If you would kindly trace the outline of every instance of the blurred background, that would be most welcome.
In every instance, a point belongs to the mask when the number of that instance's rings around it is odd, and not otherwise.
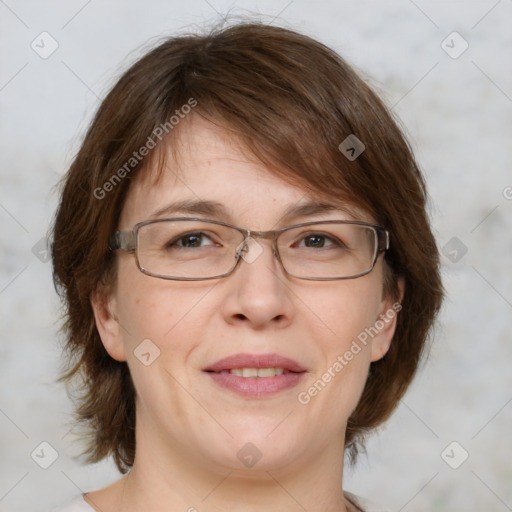
[[[442,254],[443,276],[448,296],[436,329],[431,354],[392,419],[368,441],[368,456],[362,456],[354,469],[346,469],[344,488],[396,511],[512,511],[512,334],[512,0],[444,1],[245,0],[129,1],[70,0],[66,1],[0,0],[0,138],[0,314],[0,511],[43,512],[77,494],[103,486],[120,477],[111,461],[88,466],[75,457],[80,451],[70,430],[72,406],[63,386],[55,382],[60,362],[59,303],[53,288],[45,237],[58,200],[53,188],[77,152],[82,135],[98,105],[121,72],[162,37],[186,30],[196,30],[230,15],[251,17],[306,33],[334,48],[362,73],[396,115],[410,139],[429,186],[431,218]]]

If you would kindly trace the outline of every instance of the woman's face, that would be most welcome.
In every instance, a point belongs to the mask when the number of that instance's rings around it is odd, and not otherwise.
[[[387,350],[394,331],[393,302],[382,297],[383,281],[382,254],[370,274],[355,279],[328,281],[303,280],[287,276],[272,253],[270,240],[260,240],[261,253],[241,261],[232,275],[219,279],[190,282],[158,279],[139,272],[132,254],[119,251],[117,283],[105,309],[97,299],[92,300],[102,341],[112,358],[127,361],[137,393],[137,450],[153,450],[154,454],[203,462],[204,467],[252,468],[268,470],[302,465],[327,454],[342,457],[346,423],[363,390],[370,362],[381,358]],[[155,212],[175,202],[185,200],[218,202],[225,207],[226,216],[220,217],[176,211],[161,217],[200,217],[223,221],[251,230],[268,230],[308,221],[352,219],[374,221],[356,208],[352,217],[342,208],[326,213],[282,219],[284,210],[313,200],[304,189],[290,185],[272,174],[264,165],[244,155],[223,130],[196,116],[180,133],[180,164],[169,157],[164,174],[157,184],[147,177],[133,181],[122,212],[119,229],[131,230],[136,223],[152,218]],[[262,355],[275,354],[296,361],[304,371],[292,386],[270,394],[244,394],[222,386],[206,369],[221,359],[238,354]],[[374,336],[360,336],[388,312],[386,323]]]

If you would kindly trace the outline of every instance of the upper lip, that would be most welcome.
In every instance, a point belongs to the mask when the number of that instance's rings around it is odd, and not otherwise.
[[[203,369],[203,371],[218,372],[226,370],[245,368],[280,368],[299,373],[307,370],[294,360],[274,353],[262,354],[257,354],[241,353],[223,358]]]

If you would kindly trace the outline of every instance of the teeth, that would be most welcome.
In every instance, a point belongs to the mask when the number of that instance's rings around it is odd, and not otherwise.
[[[258,375],[258,369],[252,368],[243,368],[242,371],[242,376],[245,377],[257,377]]]
[[[262,378],[267,377],[272,377],[280,375],[284,373],[284,368],[262,368],[258,369],[254,368],[241,368],[239,369],[230,369],[229,373],[246,378],[251,377],[258,377]]]

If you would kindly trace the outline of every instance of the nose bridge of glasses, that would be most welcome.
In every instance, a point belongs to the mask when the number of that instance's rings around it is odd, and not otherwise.
[[[275,231],[264,231],[244,230],[244,239],[237,248],[237,254],[242,256],[247,262],[253,262],[263,251],[262,245],[256,241],[257,238],[262,239],[271,239],[271,245],[274,257],[278,257],[276,244],[275,243],[277,232]]]
[[[253,238],[259,238],[263,239],[268,238],[275,239],[278,232],[273,230],[267,231],[246,230],[245,232],[246,234],[246,238],[250,237]]]

